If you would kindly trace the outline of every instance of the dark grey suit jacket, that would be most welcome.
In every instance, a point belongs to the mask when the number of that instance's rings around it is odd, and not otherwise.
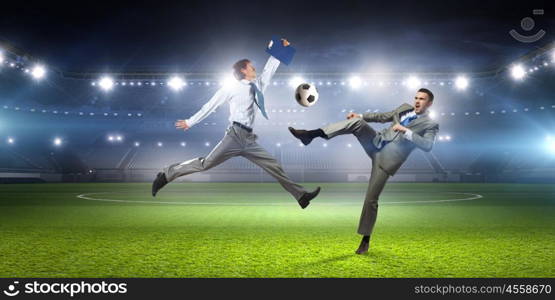
[[[373,144],[378,150],[373,159],[377,159],[378,165],[390,175],[394,175],[408,157],[413,150],[417,147],[427,152],[431,151],[437,134],[439,130],[439,125],[431,119],[428,115],[419,117],[408,125],[406,127],[413,132],[412,141],[404,137],[404,133],[399,132],[395,132],[392,128],[395,124],[400,123],[400,119],[403,114],[415,110],[412,105],[405,103],[392,111],[383,113],[367,113],[363,114],[363,119],[367,122],[380,122],[378,123],[392,122],[391,126],[377,133],[373,140]],[[388,142],[381,148],[384,141]]]

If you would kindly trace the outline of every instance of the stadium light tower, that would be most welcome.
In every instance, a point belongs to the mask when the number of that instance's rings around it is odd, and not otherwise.
[[[107,91],[108,91],[112,90],[114,85],[114,79],[108,76],[104,76],[102,77],[101,77],[98,83],[98,84],[102,90]]]
[[[511,70],[511,74],[513,78],[517,80],[521,80],[525,77],[526,73],[526,72],[522,65],[519,64],[517,65],[512,66]]]
[[[363,82],[362,83],[362,79],[358,76],[352,76],[351,78],[350,76],[348,83],[349,81],[349,86],[354,89],[357,89],[361,87]]]
[[[186,84],[184,80],[180,77],[178,76],[174,76],[170,78],[167,83],[168,86],[175,91],[179,91],[183,89],[183,88]]]
[[[225,74],[223,75],[222,75],[220,80],[219,82],[221,86],[229,86],[236,82],[238,82],[232,74]]]
[[[458,76],[455,80],[455,87],[459,90],[464,90],[468,87],[469,83],[469,81],[467,77],[460,75],[462,76]]]
[[[57,137],[55,138],[54,138],[53,142],[54,146],[57,146],[58,147],[62,145],[62,139],[58,137]]]
[[[33,67],[31,73],[32,77],[38,80],[44,78],[46,71],[45,67],[41,65],[37,65]]]
[[[415,89],[420,87],[422,83],[421,84],[421,80],[418,77],[414,76],[409,76],[405,81],[405,85],[410,89]]]
[[[300,84],[305,83],[305,79],[299,76],[295,76],[289,80],[289,85],[294,88],[295,88],[300,85]]]
[[[555,138],[554,138],[551,136],[547,136],[546,139],[546,145],[547,149],[551,154],[555,154]]]

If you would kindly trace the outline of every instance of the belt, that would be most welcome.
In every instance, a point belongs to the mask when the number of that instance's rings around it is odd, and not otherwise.
[[[250,133],[252,133],[253,129],[238,122],[234,121],[233,120],[233,125],[235,125],[245,130]]]

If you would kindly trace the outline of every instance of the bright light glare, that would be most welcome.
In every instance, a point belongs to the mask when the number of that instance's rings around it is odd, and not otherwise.
[[[430,110],[429,115],[430,118],[435,119],[436,118],[436,114],[435,111]]]
[[[231,85],[237,81],[233,75],[231,74],[226,74],[221,77],[220,84],[222,86],[226,86],[226,87]]]
[[[356,76],[352,76],[349,80],[349,84],[351,88],[356,89],[360,88],[362,85],[362,79],[360,77]]]
[[[295,88],[301,84],[306,82],[305,81],[304,78],[303,78],[299,76],[295,76],[289,80],[289,85],[294,88]]]
[[[457,89],[462,90],[463,90],[467,88],[469,84],[469,80],[465,77],[464,76],[460,76],[455,79],[455,85]]]
[[[182,78],[177,76],[173,76],[175,77],[172,77],[168,80],[167,85],[175,91],[180,91],[186,84]]]
[[[421,86],[421,80],[414,76],[410,76],[410,77],[406,79],[405,83],[408,88],[411,89],[415,89]]]
[[[552,136],[547,136],[546,139],[546,146],[549,152],[553,154],[555,154],[555,138],[551,137]]]
[[[46,70],[43,66],[39,65],[35,66],[34,66],[31,72],[31,75],[36,79],[41,79],[45,76]]]
[[[57,137],[53,140],[53,144],[56,146],[61,146],[62,142],[62,139],[58,137]]]
[[[111,77],[107,76],[103,76],[99,81],[98,84],[103,90],[108,91],[112,89],[114,85],[114,81]]]
[[[8,137],[7,142],[9,144],[14,144],[15,140],[11,137]]]
[[[523,65],[516,65],[511,68],[511,74],[513,78],[519,80],[524,78],[526,74],[526,72],[522,66]]]

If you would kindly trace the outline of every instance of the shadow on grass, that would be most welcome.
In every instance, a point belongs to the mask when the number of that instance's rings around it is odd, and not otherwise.
[[[342,262],[350,260],[356,260],[357,263],[372,262],[389,261],[395,258],[390,252],[378,249],[370,249],[368,253],[360,255],[355,253],[354,249],[351,253],[347,253],[340,255],[325,258],[311,262],[298,265],[305,267],[312,267],[321,266],[329,264],[333,264],[338,262]]]

